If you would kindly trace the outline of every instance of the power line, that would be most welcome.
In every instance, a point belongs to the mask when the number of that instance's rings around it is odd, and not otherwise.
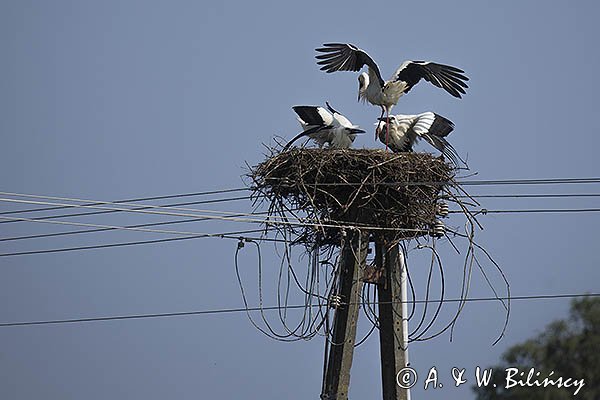
[[[52,222],[56,224],[96,227],[94,229],[42,234],[0,239],[0,242],[5,241],[47,237],[52,237],[83,233],[98,232],[117,229],[141,231],[192,236],[192,238],[214,237],[209,233],[187,232],[147,229],[139,229],[144,227],[198,221],[213,219],[272,224],[283,223],[270,219],[248,219],[238,218],[242,216],[254,216],[262,213],[236,213],[224,211],[202,210],[174,207],[180,205],[188,205],[209,202],[218,202],[222,200],[245,199],[251,198],[250,196],[238,197],[240,198],[211,200],[196,202],[178,203],[160,206],[156,205],[144,205],[138,208],[115,208],[92,205],[93,204],[111,204],[115,202],[99,202],[81,205],[11,199],[0,199],[6,201],[49,204],[57,206],[51,208],[99,208],[103,210],[76,214],[33,218],[0,217],[8,222],[20,221],[33,222],[41,222],[45,219],[117,212],[138,212],[174,216],[193,216],[194,218],[177,221],[172,221],[123,226],[76,223],[68,223],[64,221]],[[0,256],[6,256],[47,253],[122,246],[171,241],[171,239],[153,240],[103,244],[92,246],[86,246],[0,254]],[[578,209],[534,209],[492,210],[482,209],[476,212],[481,214],[536,213],[570,213],[599,212],[600,208],[582,208]],[[569,197],[580,196],[595,197],[600,195],[589,193],[585,194],[551,194],[480,195],[480,197],[537,197],[548,196]],[[171,213],[156,211],[146,209],[188,210],[195,212],[206,212],[226,214],[234,214],[227,216],[219,216],[195,214]],[[228,189],[221,191],[201,192],[179,195],[149,197],[141,199],[169,198],[240,190],[242,189]],[[286,224],[303,226],[310,225],[323,225],[320,220],[314,222],[297,220],[298,222],[285,221]],[[569,182],[589,182],[600,178],[583,178],[581,179],[569,179]],[[337,228],[359,228],[368,229],[374,227],[362,226],[348,226],[330,225]],[[566,181],[565,179],[542,180],[548,182]],[[540,182],[540,180],[520,180],[520,182]],[[45,198],[50,196],[24,195],[28,196]],[[451,213],[463,213],[459,210],[452,210]],[[20,195],[14,193],[0,192],[9,195]],[[473,181],[471,182],[485,183],[491,181]],[[125,202],[130,200],[119,200],[118,202]],[[498,182],[516,182],[512,181],[495,181]]]
[[[600,178],[567,178],[545,179],[523,179],[501,180],[460,180],[460,178],[453,182],[443,181],[406,181],[365,183],[363,182],[342,182],[320,183],[312,183],[308,186],[393,186],[411,186],[416,185],[445,186],[454,183],[465,186],[483,186],[506,185],[545,185],[568,184],[596,184],[600,183]],[[275,178],[271,177],[270,180],[277,179],[283,181],[288,178]]]
[[[473,211],[473,214],[497,214],[520,213],[573,213],[596,212],[600,212],[600,208],[580,208],[578,209],[519,209],[495,210],[481,209],[478,211]],[[461,210],[450,210],[449,213],[458,214],[465,213]]]
[[[228,233],[216,233],[218,234],[172,231],[166,231],[164,233],[189,235],[184,237],[135,241],[73,247],[26,251],[7,253],[0,253],[0,257],[30,255],[54,253],[98,249],[161,243],[192,239],[216,237],[218,238],[239,239],[239,237],[230,237]],[[85,224],[89,226],[103,226],[100,228],[87,230],[35,235],[2,239],[3,240],[26,239],[43,237],[48,236],[60,236],[70,234],[97,232],[122,229],[125,230],[139,230],[134,228],[178,223],[191,222],[198,220],[204,220],[204,218],[194,218],[186,220],[162,222],[158,223],[134,225],[124,227],[90,224]],[[513,210],[487,210],[483,209],[478,212],[485,215],[495,213],[501,214],[514,213],[567,213],[598,212],[600,209],[581,209]],[[263,237],[255,238],[243,238],[250,240],[281,242],[286,240]],[[266,229],[257,229],[231,233],[231,234],[264,232]],[[322,225],[340,228],[354,228],[351,226]],[[462,213],[462,211],[457,210],[453,210],[449,213]],[[357,226],[356,228],[370,229],[370,227]],[[149,230],[151,232],[163,233],[159,231]],[[65,223],[71,225],[78,223]],[[396,230],[398,229],[386,228],[390,230]],[[34,220],[33,222],[43,222]]]
[[[204,210],[189,208],[161,206],[155,205],[129,209],[127,208],[117,208],[105,206],[98,206],[56,203],[51,202],[0,198],[0,201],[34,204],[51,204],[77,208],[88,208],[106,210],[114,212],[124,212],[171,216],[184,217],[200,217],[208,219],[222,220],[235,222],[260,223],[306,226],[316,224],[325,227],[350,228],[359,228],[359,226],[343,225],[331,225],[325,224],[321,221],[306,221],[290,217],[277,221],[278,217],[274,216],[270,216],[266,219],[246,218],[241,218],[240,215],[244,217],[255,217],[256,213],[237,213],[228,211]],[[578,212],[599,212],[600,208],[583,208],[579,209],[535,209],[513,210],[493,210],[481,209],[479,212],[483,214],[494,213],[555,213]],[[108,226],[96,226],[95,224],[71,223],[63,221],[48,221],[47,219],[37,218],[9,217],[0,216],[1,220],[31,222],[38,222],[100,227],[106,227]],[[389,228],[385,228],[370,226],[362,226],[363,229],[389,230]],[[137,228],[108,227],[114,229],[139,229]],[[194,214],[196,213],[204,213],[223,214],[221,215],[212,215]],[[450,213],[462,213],[462,210],[450,210]],[[161,210],[166,210],[185,211],[186,213],[166,211]]]
[[[183,316],[204,315],[213,315],[231,313],[280,310],[281,306],[270,306],[266,307],[234,308],[178,312],[124,315],[100,317],[78,318],[69,319],[34,321],[0,323],[0,327],[31,326],[37,325],[66,324],[90,322],[124,320],[158,318]],[[599,297],[600,293],[590,293],[588,294],[566,294],[544,295],[513,296],[509,297],[487,297],[460,299],[422,300],[407,301],[407,303],[417,303],[419,304],[430,303],[475,302],[482,302],[504,300],[540,300],[570,298],[593,297]],[[286,309],[300,309],[306,307],[306,305],[288,305]],[[320,307],[316,303],[310,307]],[[401,303],[401,301],[395,301],[391,303]],[[379,304],[376,302],[369,304]]]
[[[600,197],[600,194],[592,193],[585,193],[581,194],[496,194],[484,195],[456,196],[463,198],[565,198],[588,197]],[[30,239],[54,237],[64,236],[77,234],[101,232],[111,230],[111,228],[101,228],[97,229],[92,229],[63,232],[41,234],[4,238],[0,238],[0,242]],[[251,199],[251,196],[238,197],[188,202],[184,202],[172,203],[159,206],[147,206],[133,209],[140,210],[161,207],[169,207],[193,205],[216,203]],[[101,211],[95,211],[37,217],[31,219],[38,220],[57,219],[61,218],[108,214],[122,212],[121,210],[105,210]],[[543,212],[592,212],[596,209],[589,210],[585,209],[583,210],[534,210],[530,211],[524,210],[487,210],[482,213],[513,213],[532,212],[536,213]],[[182,220],[133,225],[127,226],[133,228],[203,221],[208,218],[201,217]],[[65,208],[69,207],[54,207],[0,212],[0,215],[5,215],[31,212],[50,209]],[[21,222],[20,220],[6,220],[0,222],[2,224]],[[266,212],[251,212],[252,215],[266,214]],[[232,216],[239,217],[249,214],[237,214]],[[462,211],[452,211],[452,213],[459,213]]]
[[[455,197],[462,198],[581,198],[596,197],[600,197],[600,193],[561,193],[556,193],[554,194],[476,194],[467,196],[465,195],[459,195]]]
[[[9,218],[12,220],[27,222],[53,224],[73,226],[90,227],[111,230],[122,230],[138,232],[156,233],[178,235],[189,236],[204,235],[208,235],[208,233],[204,233],[185,231],[181,231],[158,229],[153,229],[141,227],[122,226],[97,224],[66,221],[58,221],[38,220],[26,218],[14,217],[0,217],[0,219]]]
[[[600,193],[551,193],[545,194],[486,194],[458,195],[455,197],[462,198],[591,198],[600,197]],[[226,202],[245,200],[250,200],[254,198],[262,197],[260,194],[256,196],[244,196],[187,202],[170,203],[158,206],[152,206],[150,205],[137,208],[140,209],[149,209],[159,207],[170,207],[194,205],[207,204],[214,204]],[[123,212],[119,210],[105,210],[103,211],[94,211],[77,213],[63,214],[35,217],[37,220],[96,215]],[[0,215],[4,215],[19,214],[60,209],[65,209],[75,207],[75,205],[61,206],[15,210],[0,212]],[[89,206],[107,204],[115,204],[130,201],[128,200],[119,200],[105,203],[91,203],[83,205]],[[17,221],[0,221],[0,224],[9,224]],[[173,195],[174,198],[179,195]]]
[[[0,242],[34,239],[65,236],[92,233],[104,232],[119,229],[119,227],[103,227],[100,228],[77,230],[62,232],[57,232],[40,234],[21,236],[2,238],[0,238]],[[178,224],[185,223],[206,221],[208,218],[201,217],[197,218],[191,218],[185,219],[150,223],[131,225],[124,226],[123,229],[134,228],[139,228],[155,226]],[[268,211],[260,212],[253,213],[253,215],[267,215]],[[33,222],[39,221],[36,217]],[[238,216],[243,216],[243,214],[239,214]]]
[[[52,224],[68,225],[94,227],[104,230],[120,230],[155,233],[179,235],[187,236],[186,238],[217,238],[240,239],[238,236],[233,236],[229,233],[203,233],[183,231],[163,230],[134,227],[94,224],[60,221],[49,221],[45,220],[41,221],[33,219],[13,217],[4,217],[0,216],[0,219],[4,219],[19,220],[29,222]],[[185,239],[185,238],[171,238],[169,239],[164,239],[117,243],[74,247],[6,253],[0,253],[0,257],[2,257],[54,253],[81,250],[85,250],[106,248],[137,245],[166,242]],[[377,230],[422,232],[422,230],[416,229],[402,229],[365,226],[336,225],[301,223],[291,223],[286,221],[285,225],[312,226],[316,226],[343,229],[360,229]],[[241,238],[247,240],[281,242],[287,242],[284,240],[264,237]],[[283,224],[283,222],[265,220],[266,225],[272,225]],[[264,232],[265,228],[256,230],[235,232],[237,234],[247,232]]]
[[[555,193],[553,194],[487,194],[457,195],[458,198],[589,198],[600,197],[600,193]],[[146,206],[138,208],[140,209],[147,209],[159,207],[170,207],[205,204],[214,204],[226,202],[245,200],[249,200],[263,196],[258,195],[256,196],[244,196],[187,202],[170,203],[158,206]],[[112,213],[123,212],[118,210],[106,210],[104,211],[94,211],[77,213],[63,214],[35,217],[35,219],[54,219],[70,217],[75,217],[107,214]],[[50,210],[71,208],[76,205],[62,206],[38,208],[19,210],[15,210],[0,212],[0,215],[6,215],[27,213]],[[0,221],[0,224],[8,224],[13,223],[16,221]],[[90,203],[85,206],[101,205],[101,203]],[[114,201],[109,204],[115,204],[124,201]]]
[[[13,196],[75,201],[84,202],[88,205],[117,204],[129,203],[143,201],[168,199],[175,198],[208,195],[254,190],[257,188],[251,187],[244,187],[242,188],[237,188],[178,194],[147,197],[108,201],[98,201],[92,200],[53,196],[45,196],[11,192],[0,192],[0,194]],[[536,179],[517,179],[495,180],[458,180],[457,183],[464,185],[528,185],[551,184],[571,184],[600,183],[600,178],[596,177],[588,178],[558,178]],[[448,182],[428,182],[412,181],[410,182],[390,182],[374,183],[377,185],[398,185],[407,184],[412,185],[437,184],[445,184]],[[43,208],[15,211],[1,212],[0,214],[5,214],[21,212],[47,211],[68,208],[68,206],[56,206],[58,207]],[[353,183],[343,183],[318,183],[315,185],[325,185],[329,186],[338,185],[361,185],[365,184],[361,182]]]
[[[82,202],[87,203],[81,205],[65,204],[48,207],[20,210],[15,210],[0,212],[0,215],[46,211],[71,208],[80,206],[84,208],[98,205],[121,204],[131,203],[137,201],[143,201],[184,197],[233,192],[245,190],[252,190],[252,188],[235,188],[229,189],[148,197],[142,197],[131,199],[107,201],[52,196],[36,195],[12,192],[0,192],[0,194],[11,196]],[[525,179],[503,180],[470,180],[458,181],[463,185],[540,184],[585,183],[600,183],[600,178],[560,178],[556,179]],[[512,195],[506,194],[459,196],[460,197],[485,198],[503,197],[508,198],[533,198],[556,197],[598,197],[600,194],[516,194]],[[251,199],[251,195],[231,198],[207,200],[183,203],[178,203],[160,206],[144,205],[136,205],[143,209],[166,207],[181,205],[191,205],[215,203],[238,200]],[[61,215],[45,216],[38,219],[50,219],[71,216],[75,217],[113,212],[123,212],[122,208],[113,210]],[[440,182],[386,182],[377,184],[385,185],[406,184],[440,184]],[[355,185],[352,183],[326,183],[316,185]],[[0,223],[10,223],[14,221],[0,221]],[[136,204],[126,204],[134,206]]]
[[[557,184],[577,184],[600,183],[600,178],[594,177],[589,178],[560,178],[538,179],[529,179],[495,180],[472,180],[458,181],[459,184],[464,185],[534,185]]]
[[[208,210],[188,208],[159,206],[157,205],[128,209],[129,208],[118,208],[99,205],[94,206],[90,205],[67,204],[44,201],[23,200],[15,199],[0,198],[0,201],[33,204],[58,204],[62,206],[73,208],[87,208],[114,211],[115,212],[125,212],[165,216],[186,217],[200,217],[208,219],[225,220],[236,222],[275,223],[274,219],[280,218],[276,216],[270,216],[268,220],[260,219],[240,219],[238,215],[252,217],[256,215],[252,213],[239,213],[228,211]],[[65,221],[47,221],[49,219],[0,216],[0,219],[8,221],[35,222],[46,223],[70,224]],[[198,213],[204,213],[223,214],[221,215],[214,215],[196,214]],[[163,210],[186,211],[184,212],[163,211]],[[296,224],[291,222],[286,222],[286,224]],[[290,220],[295,218],[286,218]],[[306,223],[298,223],[301,225]]]
[[[192,217],[196,220],[220,220],[247,223],[255,223],[277,225],[315,226],[354,229],[389,230],[397,231],[401,229],[358,225],[345,225],[331,224],[336,221],[324,221],[330,223],[323,223],[323,221],[301,221],[290,217],[285,220],[277,221],[273,215],[264,219],[248,218],[240,218],[248,216],[253,217],[263,213],[242,213],[225,216],[194,214],[172,213],[134,209],[121,209],[127,212],[138,212],[172,216]],[[122,226],[51,220],[46,219],[0,216],[2,220],[63,225],[89,227],[96,228],[91,230],[54,233],[0,239],[0,241],[5,241],[44,237],[59,236],[80,233],[97,232],[111,230],[123,230],[169,234],[186,235],[197,235],[199,232],[188,232],[165,230],[149,229],[144,227],[170,223],[143,224],[126,226]],[[522,213],[568,213],[599,212],[600,208],[582,208],[578,209],[527,209],[495,210],[481,209],[472,213],[487,214]],[[461,210],[450,210],[449,213],[458,214],[465,213]],[[230,213],[222,211],[211,211],[217,213]],[[204,212],[208,210],[191,210],[193,211]],[[400,230],[409,231],[409,228]],[[87,207],[99,207],[97,206],[83,206]]]
[[[250,195],[237,197],[220,199],[207,200],[188,202],[182,202],[166,204],[161,206],[155,206],[151,205],[134,208],[139,210],[150,209],[158,207],[171,207],[206,204],[211,204],[234,201],[245,200],[251,199]],[[52,219],[71,217],[75,217],[106,214],[121,212],[121,210],[106,210],[102,211],[95,211],[76,213],[53,215],[32,218],[37,220]],[[6,215],[27,213],[51,209],[63,209],[76,207],[79,205],[70,205],[68,206],[61,206],[41,208],[0,212],[0,215]],[[15,221],[0,221],[0,224],[11,223]],[[93,207],[95,204],[86,204],[83,206]]]
[[[56,253],[76,251],[123,247],[150,244],[163,243],[202,238],[214,238],[229,239],[247,241],[287,242],[285,240],[265,237],[255,237],[237,236],[252,233],[258,233],[265,232],[265,229],[256,229],[252,230],[248,230],[229,232],[210,234],[212,233],[199,234],[180,237],[146,240],[112,243],[73,247],[56,248],[52,249],[26,251],[7,253],[0,253],[0,257],[4,257],[30,255]]]
[[[73,251],[108,248],[148,244],[159,243],[189,239],[215,237],[221,238],[240,239],[236,237],[227,237],[228,233],[204,233],[183,231],[148,229],[142,227],[189,222],[208,219],[213,216],[208,216],[183,220],[124,226],[104,225],[62,221],[44,221],[33,219],[13,217],[0,217],[0,219],[7,219],[31,222],[78,226],[95,227],[95,229],[34,235],[0,239],[2,241],[61,236],[73,234],[99,232],[113,230],[123,230],[166,234],[183,235],[187,237],[112,243],[95,245],[61,248],[4,253],[0,253],[0,257],[42,254]],[[487,210],[483,209],[476,212],[481,214],[504,213],[541,213],[598,212],[600,209],[548,209],[526,210]],[[330,225],[315,223],[289,223],[294,225],[304,226],[309,225],[353,229],[364,229],[397,230],[399,229],[363,226]],[[237,222],[259,222],[277,226],[279,222],[266,220],[262,221],[241,220]],[[263,237],[246,239],[253,240],[284,242],[284,240]],[[239,231],[240,233],[257,232],[264,232],[265,228],[247,231]],[[458,210],[451,210],[450,213],[463,213]],[[422,231],[413,229],[410,231]]]
[[[337,221],[303,220],[294,217],[269,215],[267,218],[262,219],[254,218],[257,214],[249,213],[237,213],[229,211],[206,210],[172,207],[152,206],[153,210],[141,209],[116,208],[104,206],[74,205],[67,205],[73,207],[90,208],[108,210],[167,216],[188,217],[199,217],[216,220],[225,221],[247,223],[254,223],[274,225],[301,226],[315,226],[328,228],[349,229],[364,229],[380,231],[396,231],[421,232],[421,229],[403,229],[364,225],[351,225],[345,222],[341,225]],[[84,226],[116,229],[148,231],[153,231],[139,228],[131,228],[94,224],[60,221],[54,221],[32,218],[0,216],[0,220],[2,220],[67,225]],[[0,201],[25,203],[34,204],[59,204],[64,205],[66,204],[58,203],[25,200],[0,198]],[[180,212],[160,211],[161,209],[168,210],[177,210],[190,211],[185,213]],[[217,215],[195,214],[205,212],[224,215]],[[237,217],[241,215],[248,218]],[[159,209],[159,211],[154,210],[154,208]]]
[[[215,190],[200,192],[184,193],[172,195],[166,195],[147,197],[141,197],[129,199],[116,200],[108,202],[91,202],[86,205],[116,204],[155,200],[161,200],[175,198],[189,197],[218,194],[227,193],[250,190],[250,188],[234,188],[230,189]],[[59,206],[54,207],[38,208],[34,209],[0,212],[0,215],[7,214],[42,211],[50,211],[69,208],[70,207]],[[5,195],[20,196],[26,196],[23,194],[8,192],[0,192]],[[48,198],[58,198],[49,196]],[[70,199],[74,201],[78,199]],[[83,199],[78,201],[84,201]]]
[[[168,212],[161,210],[190,212],[197,213],[207,213],[229,215],[234,214],[238,214],[237,212],[213,210],[199,209],[181,207],[157,205],[151,205],[127,204],[135,208],[126,208],[112,207],[104,205],[71,204],[65,203],[60,203],[48,201],[28,200],[5,198],[0,198],[0,202],[48,205],[56,205],[68,208],[77,208],[101,210],[105,210],[104,213],[113,212],[125,212],[147,214],[173,216],[200,216],[197,214],[187,214]],[[37,221],[41,222],[52,218],[32,218],[4,217],[0,216],[0,219],[11,221],[17,221],[21,220],[32,221]],[[244,216],[252,216],[255,214],[245,212]],[[216,219],[220,219],[223,217],[211,217]],[[75,215],[66,215],[70,217]],[[82,214],[85,215],[92,215],[90,214]]]

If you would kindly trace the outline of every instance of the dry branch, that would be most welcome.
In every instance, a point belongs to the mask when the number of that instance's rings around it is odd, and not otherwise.
[[[295,243],[302,244],[309,248],[339,245],[341,228],[352,226],[364,227],[374,233],[385,232],[396,241],[427,235],[435,221],[436,203],[443,187],[454,182],[454,169],[442,158],[426,153],[413,153],[391,154],[382,150],[360,149],[348,149],[340,150],[295,148],[282,153],[272,148],[272,153],[264,162],[251,169],[250,176],[254,183],[255,195],[267,197],[273,217],[290,218],[290,210],[301,210],[302,220],[309,225],[288,225],[281,227]]]

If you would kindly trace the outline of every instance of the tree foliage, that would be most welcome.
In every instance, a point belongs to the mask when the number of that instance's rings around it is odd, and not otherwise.
[[[492,367],[494,372],[489,385],[473,388],[479,400],[563,400],[576,398],[586,400],[600,400],[600,298],[583,298],[572,302],[569,319],[559,320],[548,325],[542,334],[510,348],[502,355],[502,364]],[[551,378],[555,379],[559,377],[567,378],[584,379],[585,385],[574,397],[575,387],[559,388],[555,386],[539,387],[514,386],[507,389],[506,371],[511,366],[525,372],[525,376],[518,378],[525,380],[530,369],[534,367],[536,372],[541,372],[537,380],[542,381],[551,371],[555,371]]]

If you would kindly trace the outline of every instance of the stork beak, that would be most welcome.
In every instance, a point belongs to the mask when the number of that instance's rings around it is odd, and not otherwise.
[[[358,128],[351,128],[351,133],[356,134],[365,133],[365,130]]]
[[[387,120],[387,118],[385,117],[381,117],[377,119],[382,122],[386,122]]]

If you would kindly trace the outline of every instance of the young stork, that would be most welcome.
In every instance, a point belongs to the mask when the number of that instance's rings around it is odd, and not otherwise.
[[[322,48],[317,48],[316,51],[323,54],[315,55],[318,60],[317,64],[322,66],[320,69],[328,73],[339,71],[360,71],[364,65],[368,65],[368,73],[363,72],[358,76],[359,84],[358,100],[365,100],[374,105],[380,106],[382,111],[380,118],[385,114],[389,116],[392,109],[397,103],[400,97],[407,93],[423,78],[434,85],[445,90],[454,97],[461,98],[461,94],[465,94],[465,89],[469,87],[465,82],[469,80],[464,74],[463,70],[450,66],[427,61],[404,61],[388,81],[383,81],[379,68],[373,59],[364,51],[352,44],[332,43],[325,43]]]
[[[298,121],[304,130],[286,144],[282,151],[286,151],[294,142],[302,137],[307,136],[315,141],[321,149],[326,142],[329,148],[334,149],[350,148],[357,134],[366,132],[355,125],[354,125],[344,116],[331,107],[327,101],[326,103],[327,109],[319,106],[296,106],[292,107],[298,116]]]
[[[411,152],[414,144],[418,139],[424,139],[448,158],[458,167],[460,161],[464,162],[455,150],[448,142],[445,137],[454,130],[454,124],[446,118],[432,112],[426,112],[416,115],[391,115],[387,118],[380,117],[377,125],[376,132],[381,142],[386,143],[389,139],[389,146],[393,152]]]

